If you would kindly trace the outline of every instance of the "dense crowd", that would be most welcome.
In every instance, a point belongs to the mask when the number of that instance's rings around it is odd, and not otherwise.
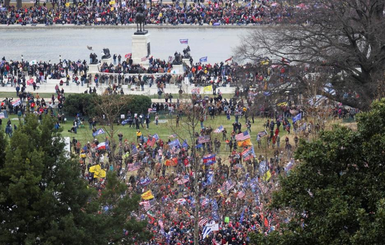
[[[136,219],[148,221],[148,228],[155,237],[146,244],[189,244],[193,242],[194,220],[199,220],[199,244],[249,244],[249,232],[269,233],[290,218],[290,213],[278,213],[267,208],[271,193],[280,186],[277,180],[279,175],[287,174],[294,165],[293,150],[297,147],[300,137],[306,139],[323,128],[325,115],[319,114],[318,120],[314,122],[307,120],[307,112],[288,103],[284,103],[269,113],[261,132],[253,132],[252,127],[257,116],[265,116],[263,105],[255,105],[253,93],[249,92],[245,97],[241,98],[236,93],[234,99],[224,99],[219,92],[216,96],[194,94],[191,104],[187,105],[167,95],[163,103],[153,103],[149,114],[130,112],[124,114],[128,121],[121,122],[136,131],[136,139],[129,139],[119,132],[117,141],[112,141],[103,135],[99,125],[104,123],[91,117],[88,121],[94,140],[82,143],[73,136],[71,144],[73,151],[79,158],[82,175],[95,189],[102,190],[106,180],[96,174],[102,171],[116,171],[119,176],[127,185],[128,192],[142,195],[139,209],[130,215]],[[64,86],[57,85],[50,102],[25,91],[26,97],[19,102],[7,98],[2,104],[2,109],[22,116],[27,110],[35,112],[41,117],[44,113],[58,118],[55,128],[60,128],[64,120],[62,113],[65,97]],[[177,128],[188,112],[195,110],[200,113],[200,127],[194,136],[194,142],[180,138],[175,135],[146,135],[144,128],[159,127],[159,114],[170,113]],[[225,115],[227,120],[232,122],[232,127],[210,127],[210,120]],[[71,132],[75,133],[86,123],[80,114],[72,122]],[[204,228],[213,221],[218,224],[218,231],[206,233]],[[7,135],[12,138],[12,131],[16,130],[8,120],[6,128]],[[293,121],[292,117],[301,113],[304,119]],[[197,218],[194,212],[199,204],[200,210]],[[342,108],[337,107],[333,110],[339,114]],[[57,103],[57,113],[52,109]],[[199,187],[194,189],[195,179]],[[109,207],[103,207],[103,211],[107,211]],[[195,163],[199,164],[197,168],[193,168]],[[193,156],[193,146],[196,150]],[[96,171],[98,165],[101,170]],[[90,88],[90,93],[95,92]]]
[[[160,25],[164,24],[177,25],[183,24],[196,25],[236,25],[285,24],[294,23],[297,21],[295,17],[299,15],[305,15],[306,10],[306,6],[292,6],[285,4],[272,3],[272,1],[255,1],[238,3],[234,1],[217,1],[205,3],[192,3],[188,4],[186,0],[183,4],[162,4],[162,2],[148,5],[145,11],[145,21],[147,25]],[[1,8],[0,13],[0,24],[12,25],[42,24],[48,25],[59,24],[90,25],[127,25],[135,23],[136,7],[138,3],[134,1],[105,1],[88,1],[88,0],[69,5],[65,1],[61,1],[60,5],[56,3],[54,7],[48,8],[45,3],[41,6],[16,8],[13,6],[6,8]]]
[[[292,157],[292,150],[298,143],[298,136],[291,143],[288,138],[277,140],[288,128],[289,119],[283,116],[288,108],[282,108],[283,115],[265,122],[266,131],[250,133],[250,125],[254,119],[253,111],[244,100],[227,100],[217,97],[194,101],[194,106],[187,108],[177,102],[164,104],[153,103],[153,112],[160,113],[168,107],[175,107],[174,114],[176,127],[188,111],[199,108],[202,115],[200,128],[194,137],[195,143],[182,139],[177,139],[175,135],[161,137],[157,135],[145,135],[141,130],[149,116],[130,112],[125,116],[134,119],[129,123],[136,131],[137,140],[125,139],[124,134],[119,134],[119,142],[110,142],[107,137],[102,144],[100,135],[91,142],[81,142],[73,138],[72,143],[74,152],[78,153],[83,171],[83,175],[96,189],[102,189],[104,185],[104,178],[95,178],[92,167],[98,165],[107,171],[115,170],[123,181],[127,182],[129,193],[142,194],[143,200],[138,211],[131,214],[139,220],[148,220],[148,229],[153,232],[154,238],[149,244],[190,244],[193,240],[194,219],[199,219],[200,235],[200,244],[248,244],[248,233],[252,231],[267,233],[275,229],[283,221],[282,216],[266,209],[265,206],[270,194],[277,186],[276,180],[278,175],[287,173],[294,164]],[[228,120],[234,119],[233,129],[220,127],[216,130],[208,126],[210,119],[225,114],[230,116]],[[213,220],[219,224],[219,230],[204,237],[202,233],[205,225]],[[274,155],[270,158],[262,154],[255,154],[253,143],[259,144],[256,148],[261,152],[264,147],[274,149]],[[250,142],[245,144],[238,138],[245,130],[251,134]],[[115,149],[118,153],[115,157],[116,164],[112,167],[113,157],[110,149]],[[199,217],[194,217],[194,211],[198,204],[200,206]],[[90,127],[94,128],[93,133],[98,132],[98,126],[91,122]],[[196,171],[193,166],[194,158],[198,161],[199,166]],[[198,190],[192,187],[196,177],[199,186]],[[192,144],[197,148],[196,156],[192,155]],[[315,130],[313,125],[307,127],[302,131]],[[152,193],[147,197],[143,196],[144,193]],[[156,113],[153,121],[158,121]],[[157,127],[156,123],[151,127]]]

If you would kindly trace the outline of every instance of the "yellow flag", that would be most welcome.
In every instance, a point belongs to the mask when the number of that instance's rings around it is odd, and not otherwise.
[[[270,177],[271,179],[271,173],[269,169],[264,175],[263,178],[264,181],[269,181]]]
[[[286,102],[280,102],[282,103],[278,103],[277,106],[286,106],[289,104]]]
[[[69,7],[70,6],[70,2],[68,2],[64,4],[66,5],[64,6]]]
[[[113,0],[109,2],[110,5],[114,5],[116,2]]]
[[[249,139],[245,139],[247,140],[239,141],[237,143],[239,147],[240,147],[244,146],[242,147],[248,146],[252,146],[251,140]]]
[[[90,167],[89,172],[94,173],[94,178],[105,178],[106,176],[106,171],[102,169],[101,168],[99,164],[97,165],[93,165],[95,166]]]
[[[141,195],[141,197],[145,200],[149,200],[154,198],[154,197],[151,190],[150,190],[146,192]]]
[[[213,90],[212,85],[208,85],[210,86],[203,87],[203,92],[212,92]]]

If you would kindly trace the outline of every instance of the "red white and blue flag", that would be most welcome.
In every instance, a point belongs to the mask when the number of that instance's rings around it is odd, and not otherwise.
[[[206,165],[211,165],[215,163],[216,161],[216,156],[215,154],[211,154],[206,156],[203,158],[203,163]]]
[[[14,107],[20,105],[21,103],[20,99],[16,99],[16,100],[12,102],[12,106]]]
[[[180,44],[188,44],[188,39],[180,39]]]
[[[243,158],[244,161],[246,161],[254,157],[255,157],[254,147],[249,147],[248,149],[244,150],[241,154]]]
[[[198,138],[198,142],[199,144],[206,143],[210,142],[210,136],[208,135],[204,135],[206,136],[199,136]]]
[[[236,141],[243,141],[249,139],[250,139],[250,135],[248,131],[245,131],[245,132],[238,134],[235,136]]]
[[[98,150],[106,150],[108,148],[108,144],[106,142],[102,142],[98,144],[97,147]]]
[[[93,137],[95,137],[101,134],[104,134],[106,132],[102,129],[103,128],[99,129],[93,133]]]
[[[232,57],[231,57],[227,59],[226,58],[225,63],[232,60],[234,58]]]
[[[222,125],[220,126],[215,130],[214,129],[214,133],[219,133],[223,131],[224,129],[224,128]]]

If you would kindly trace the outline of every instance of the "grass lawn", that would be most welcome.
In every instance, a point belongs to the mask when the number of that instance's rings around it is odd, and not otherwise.
[[[169,138],[170,135],[176,134],[182,144],[184,139],[187,139],[188,144],[191,144],[188,131],[185,120],[181,117],[179,128],[175,126],[175,116],[164,115],[160,115],[159,125],[155,125],[154,121],[154,116],[152,115],[149,129],[143,128],[140,129],[146,138],[149,134],[158,134],[161,139],[166,142]],[[266,148],[266,137],[263,138],[262,143],[262,148],[257,148],[256,136],[258,132],[264,130],[263,124],[266,122],[267,118],[255,118],[255,123],[252,123],[251,132],[251,141],[254,145],[255,153],[257,157],[261,155],[269,158],[273,156],[274,149],[270,148]],[[62,135],[65,137],[76,138],[83,145],[93,140],[92,132],[89,128],[88,121],[85,121],[84,126],[79,128],[77,134],[75,134],[67,131],[71,129],[73,118],[68,118],[66,123],[60,124],[63,130]],[[228,131],[227,136],[229,139],[232,129],[232,124],[236,118],[231,116],[231,120],[227,120],[225,115],[215,117],[212,121],[209,117],[204,123],[205,128],[209,126],[215,129],[221,125]],[[115,124],[114,126],[116,143],[118,140],[117,133],[123,133],[123,140],[128,140],[128,142],[136,142],[136,131],[135,127],[124,126]],[[219,155],[223,160],[224,164],[228,162],[229,151],[226,147],[226,143],[222,138],[222,133],[218,134],[213,133],[212,137],[221,141],[221,147]],[[280,136],[281,140],[279,150],[283,151],[285,143],[284,140],[286,136],[289,136],[290,142],[294,147],[294,133],[288,135],[286,131],[283,131],[281,126]],[[333,124],[339,124],[345,126],[350,127],[354,130],[356,123],[345,123],[340,120],[329,120],[326,124],[326,129],[331,130]],[[100,142],[103,142],[108,134],[103,134],[96,137]],[[18,124],[17,118],[14,114],[10,116],[12,124]],[[107,126],[97,125],[96,129],[103,128],[107,133],[111,129]],[[239,119],[242,125],[242,131],[246,130],[244,117]],[[311,134],[310,140],[318,136],[312,135]],[[6,125],[6,120],[3,119],[3,125]],[[2,126],[3,131],[6,126]],[[198,125],[197,130],[200,130]],[[238,153],[240,150],[238,147]]]
[[[174,118],[167,115],[165,116],[161,116],[159,125],[155,125],[153,115],[148,129],[142,127],[140,130],[146,138],[150,134],[158,134],[163,141],[167,141],[172,134],[176,134],[181,142],[185,139],[191,144],[187,127],[183,117],[181,118],[179,127],[176,127],[176,123]],[[92,132],[89,128],[88,121],[84,122],[84,127],[79,128],[77,134],[68,132],[72,126],[72,121],[70,118],[66,123],[62,124],[63,130],[63,136],[74,137],[81,142],[82,146],[93,139]],[[264,129],[263,125],[267,119],[257,118],[256,117],[254,125],[252,122],[251,133],[251,140],[255,147],[255,152],[257,156],[262,155],[266,155],[271,156],[272,152],[272,148],[268,149],[264,148],[260,149],[257,148],[256,136],[258,132]],[[214,129],[218,128],[221,124],[228,131],[227,136],[229,139],[232,129],[232,124],[236,118],[231,116],[231,120],[227,120],[226,115],[216,117],[212,120],[208,118],[204,123],[205,127],[211,126]],[[136,142],[136,131],[135,127],[130,128],[128,125],[122,126],[123,125],[114,125],[115,137],[116,142],[118,142],[117,134],[122,132],[124,141],[126,139],[130,142]],[[223,158],[229,155],[229,150],[226,150],[226,145],[224,140],[222,140],[222,133],[218,134],[213,133],[211,137],[218,138],[221,142],[221,150],[219,155]],[[286,131],[280,133],[281,141],[281,149],[284,145],[284,139],[287,134]],[[98,136],[97,137],[99,142],[103,142],[108,134],[103,134]],[[96,125],[97,129],[102,128],[107,132],[110,130],[108,126]],[[241,117],[240,121],[242,125],[242,130],[246,131],[245,123],[245,119]]]
[[[16,92],[0,92],[0,98],[15,98],[17,97]],[[51,97],[53,93],[39,93],[40,98],[51,98]],[[29,92],[35,96],[39,92]]]

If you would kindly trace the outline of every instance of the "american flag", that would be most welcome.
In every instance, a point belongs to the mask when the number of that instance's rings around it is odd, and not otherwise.
[[[147,60],[147,57],[142,57],[144,58],[141,58],[142,63],[143,62]]]
[[[245,196],[245,192],[241,191],[239,192],[238,192],[237,196],[240,200],[241,199]]]
[[[180,205],[183,205],[187,202],[186,199],[182,198],[179,199],[175,202]]]
[[[140,202],[139,205],[143,205],[144,208],[147,212],[151,207],[151,205],[149,201],[142,201],[144,202]]]
[[[250,139],[250,135],[248,131],[245,131],[245,132],[238,134],[235,136],[236,141],[243,141],[249,139]]]
[[[201,205],[204,206],[208,205],[209,203],[209,199],[207,198],[203,198],[201,201]]]
[[[232,180],[227,180],[227,181],[223,183],[222,188],[223,191],[226,192],[233,188],[235,185]]]
[[[219,133],[223,131],[224,129],[222,125],[219,127],[215,130],[214,129],[214,133]]]
[[[140,169],[140,164],[141,163],[137,162],[132,164],[127,164],[127,171],[132,172],[130,171],[135,171],[139,169]]]
[[[208,222],[208,218],[202,218],[198,221],[200,222],[198,223],[200,227],[202,227]]]

